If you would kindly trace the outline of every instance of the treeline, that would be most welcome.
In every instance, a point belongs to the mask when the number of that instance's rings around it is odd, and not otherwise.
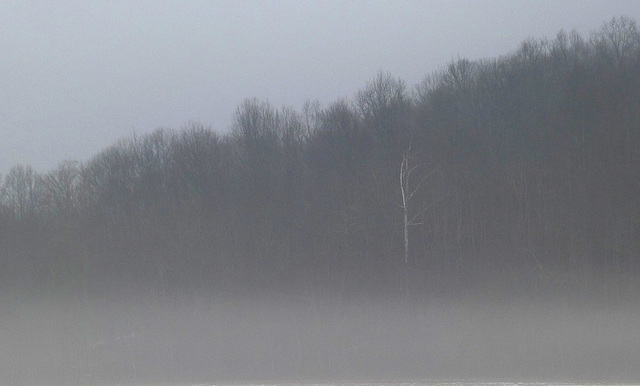
[[[231,130],[226,135],[194,122],[179,130],[159,129],[150,134],[123,139],[84,163],[65,161],[49,173],[38,173],[28,166],[16,165],[3,177],[0,213],[0,289],[6,294],[99,294],[118,288],[165,293],[236,293],[240,291],[291,291],[301,295],[325,291],[378,294],[409,293],[438,297],[465,295],[517,297],[529,292],[542,296],[595,296],[616,300],[637,293],[640,285],[640,36],[634,19],[614,18],[588,37],[562,31],[553,40],[526,39],[515,53],[492,60],[456,60],[412,89],[390,74],[380,73],[351,99],[324,106],[308,102],[300,111],[275,107],[264,101],[249,98],[237,108]]]

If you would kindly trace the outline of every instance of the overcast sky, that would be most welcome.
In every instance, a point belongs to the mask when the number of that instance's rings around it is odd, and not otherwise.
[[[275,105],[299,107],[305,100],[316,99],[325,105],[339,98],[350,97],[380,70],[388,71],[413,86],[458,56],[471,59],[494,57],[512,52],[525,37],[553,38],[560,29],[575,30],[586,35],[614,16],[625,15],[640,20],[640,0],[470,1],[354,1],[211,1],[141,1],[77,1],[1,0],[0,5],[0,173],[17,163],[30,164],[40,171],[47,171],[65,159],[85,160],[118,139],[136,133],[141,135],[160,127],[179,128],[189,121],[200,121],[222,132],[230,127],[235,107],[246,97],[266,98]]]

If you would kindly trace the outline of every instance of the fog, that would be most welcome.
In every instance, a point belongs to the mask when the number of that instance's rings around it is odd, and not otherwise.
[[[0,383],[10,385],[271,384],[388,382],[443,383],[619,383],[640,381],[640,184],[640,32],[637,26],[638,2],[445,2],[290,2],[166,2],[158,3],[0,4],[0,45],[10,52],[0,63],[7,76],[0,78],[0,171],[10,162],[0,179]]]
[[[205,299],[111,298],[96,302],[91,308],[66,300],[51,300],[29,305],[4,305],[2,312],[13,316],[3,320],[0,331],[3,358],[0,362],[3,384],[84,384],[158,382],[193,384],[200,382],[342,382],[350,380],[371,381],[484,381],[621,382],[639,379],[637,360],[640,356],[639,309],[625,305],[597,309],[574,304],[547,304],[508,305],[445,303],[418,301],[359,299],[322,299],[311,297],[274,296],[233,299]]]

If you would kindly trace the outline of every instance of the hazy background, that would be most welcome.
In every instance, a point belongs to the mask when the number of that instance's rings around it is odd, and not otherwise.
[[[553,37],[561,29],[575,29],[584,35],[618,14],[639,18],[640,1],[448,1],[181,1],[8,1],[0,2],[0,173],[5,174],[12,165],[23,162],[45,172],[64,159],[84,160],[123,136],[148,133],[159,127],[177,128],[193,120],[212,125],[218,132],[228,130],[235,108],[244,98],[253,96],[271,101],[275,106],[288,105],[297,108],[307,99],[316,99],[325,104],[352,95],[379,70],[385,70],[413,85],[459,56],[471,59],[499,56],[512,51],[527,37]]]
[[[148,3],[128,2],[83,3],[4,3],[0,7],[0,175],[0,383],[57,385],[292,381],[387,380],[638,381],[640,350],[640,95],[640,2],[318,2]],[[60,163],[65,157],[88,161]]]

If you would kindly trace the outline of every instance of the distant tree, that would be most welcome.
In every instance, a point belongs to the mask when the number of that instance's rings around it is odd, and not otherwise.
[[[614,67],[622,67],[636,54],[640,44],[640,35],[635,20],[625,16],[613,18],[602,26],[600,30],[592,33],[591,38],[592,43],[600,54]]]
[[[355,100],[355,104],[363,120],[364,125],[373,132],[375,140],[381,148],[393,152],[408,128],[404,120],[407,116],[411,101],[408,95],[405,84],[402,80],[395,78],[390,73],[379,72],[373,80],[357,93]]]
[[[219,135],[209,127],[196,123],[192,123],[176,134],[172,144],[171,159],[172,189],[179,195],[180,199],[188,202],[199,201],[209,210],[213,210],[228,198],[231,189],[229,177],[231,157],[228,153],[225,144]]]
[[[582,37],[577,31],[573,30],[568,33],[563,30],[561,30],[557,35],[555,40],[551,42],[551,49],[550,54],[553,60],[566,70],[571,70],[581,63],[585,62],[589,54],[589,47]]]
[[[120,140],[95,156],[85,164],[82,170],[82,188],[87,197],[87,202],[102,215],[114,220],[123,216],[132,216],[136,208],[136,155],[133,149],[133,143],[129,140]]]
[[[35,215],[39,208],[42,191],[38,176],[31,166],[17,165],[10,169],[5,178],[2,193],[4,203],[8,207],[14,218],[19,219],[23,219]]]
[[[44,175],[41,180],[43,186],[42,201],[45,212],[51,215],[67,215],[71,214],[78,208],[80,199],[80,165],[77,161],[67,160],[60,163],[56,169]]]

